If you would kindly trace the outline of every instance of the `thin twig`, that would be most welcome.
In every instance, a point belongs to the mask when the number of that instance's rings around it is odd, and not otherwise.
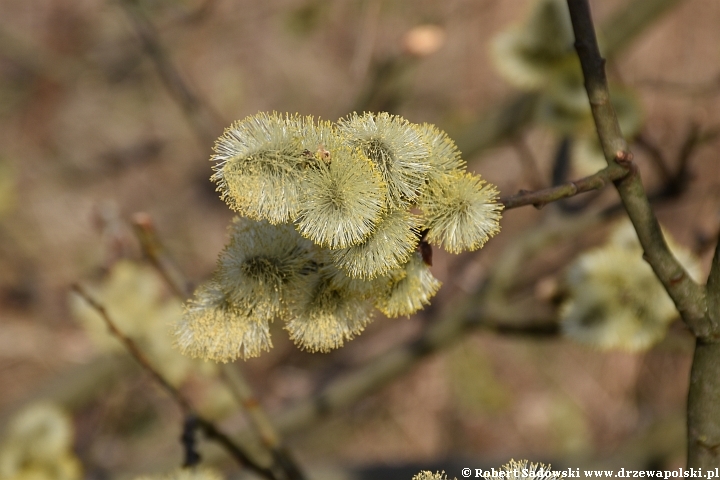
[[[651,140],[647,136],[644,132],[641,132],[635,139],[636,144],[646,150],[652,160],[664,183],[668,183],[672,181],[673,175],[667,164],[665,157],[661,149]]]
[[[231,392],[236,398],[247,414],[263,445],[270,451],[275,463],[273,467],[283,471],[288,480],[303,480],[305,476],[290,453],[284,446],[279,436],[254,393],[240,371],[233,364],[222,364],[220,368],[222,377]],[[183,300],[192,294],[190,284],[172,259],[167,253],[158,236],[151,217],[148,213],[140,212],[133,215],[132,223],[145,255],[166,281],[178,298]]]
[[[221,431],[210,421],[201,417],[196,413],[187,399],[159,373],[134,341],[128,337],[117,327],[104,306],[91,295],[79,284],[74,284],[71,289],[91,306],[101,317],[110,331],[123,345],[128,352],[140,365],[143,369],[151,375],[154,379],[180,407],[185,417],[194,417],[197,422],[197,426],[204,432],[207,437],[223,445],[230,454],[237,460],[239,464],[252,470],[258,474],[271,480],[285,480],[276,476],[271,470],[261,466],[248,457],[228,436]]]
[[[95,310],[101,317],[113,336],[120,340],[124,347],[131,355],[155,380],[171,397],[175,399],[182,409],[184,414],[188,414],[192,409],[189,403],[174,386],[173,386],[154,368],[149,360],[135,342],[118,329],[115,323],[110,317],[105,307],[100,303],[79,284],[74,284],[71,289],[76,293]]]
[[[616,164],[609,166],[590,176],[584,178],[541,190],[535,191],[521,191],[520,193],[507,197],[501,198],[500,203],[504,205],[505,210],[516,208],[527,205],[532,205],[537,208],[541,208],[547,204],[558,200],[571,197],[584,192],[601,189],[610,184],[626,177],[630,171],[627,164],[623,165]]]
[[[278,433],[257,399],[244,377],[234,364],[229,363],[221,365],[221,374],[225,380],[228,387],[249,416],[252,424],[262,443],[271,453],[276,465],[283,470],[289,479],[302,480],[305,476],[290,453],[284,446]]]
[[[192,288],[190,284],[167,253],[164,247],[158,238],[152,219],[149,214],[142,212],[138,212],[133,215],[132,220],[133,227],[144,254],[164,279],[179,299],[184,300],[192,295]]]
[[[461,306],[455,305],[452,310],[441,322],[432,325],[417,338],[404,345],[395,348],[344,377],[335,381],[316,394],[281,412],[273,418],[277,429],[286,434],[301,430],[316,421],[342,409],[368,394],[377,390],[386,385],[418,364],[420,360],[445,349],[463,338],[465,333],[472,329],[483,330],[505,335],[533,336],[533,338],[556,337],[558,333],[558,326],[554,316],[525,319],[522,323],[517,321],[517,317],[501,319],[487,317],[477,310],[475,302],[466,302]]]
[[[538,166],[538,164],[534,154],[527,144],[526,140],[522,134],[512,143],[518,155],[526,179],[533,188],[540,189],[544,186],[543,175]]]
[[[699,126],[694,123],[690,125],[688,132],[679,152],[676,170],[672,183],[669,187],[672,188],[671,193],[682,191],[685,185],[691,177],[688,166],[690,160],[699,147],[716,140],[720,134],[720,129],[716,126],[705,131],[700,131]]]
[[[717,74],[708,81],[691,83],[670,81],[662,79],[660,80],[641,80],[636,82],[638,87],[651,89],[660,90],[664,93],[680,95],[692,97],[703,97],[712,96],[720,94],[720,74]]]

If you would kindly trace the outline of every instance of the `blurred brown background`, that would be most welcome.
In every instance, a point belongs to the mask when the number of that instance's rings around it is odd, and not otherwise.
[[[171,256],[191,281],[198,284],[211,273],[232,215],[209,183],[211,143],[231,121],[262,111],[297,112],[334,120],[356,109],[385,109],[418,123],[433,122],[459,139],[473,137],[473,126],[519,95],[496,74],[488,56],[489,39],[527,12],[526,1],[474,0],[281,0],[259,1],[203,0],[43,0],[3,0],[0,4],[0,410],[7,414],[31,398],[68,396],[100,353],[69,312],[68,289],[73,282],[99,280],[118,257],[142,258],[129,221],[134,212],[149,212]],[[286,438],[302,465],[308,468],[404,464],[442,468],[459,478],[459,457],[474,469],[482,461],[523,457],[572,467],[644,446],[650,430],[652,438],[667,437],[656,458],[643,452],[637,465],[626,459],[627,469],[654,460],[673,467],[683,463],[682,419],[693,340],[678,323],[665,342],[644,354],[600,353],[555,337],[538,340],[475,332],[422,362],[408,373],[336,415]],[[660,150],[669,166],[676,164],[691,132],[712,132],[720,123],[720,3],[715,0],[684,0],[647,25],[608,62],[609,77],[637,90],[646,114],[643,136]],[[436,251],[433,273],[445,283],[429,311],[409,319],[377,319],[364,334],[331,355],[298,352],[278,325],[272,351],[241,366],[270,414],[306,396],[350,370],[414,337],[454,299],[480,282],[509,241],[528,235],[554,210],[527,208],[505,213],[501,234],[479,253],[457,257]],[[107,384],[89,386],[83,400],[69,399],[77,431],[75,448],[89,478],[110,478],[122,473],[163,470],[180,464],[180,416],[173,403],[141,372],[132,369]],[[718,223],[718,142],[708,141],[693,150],[687,163],[691,178],[681,193],[656,204],[661,222],[680,242],[699,253],[707,266]],[[505,193],[548,184],[558,137],[546,128],[531,125],[512,136],[495,139],[466,156],[469,166]],[[539,298],[579,248],[601,241],[602,229],[554,249],[528,267],[522,288]],[[426,55],[413,53],[413,28],[434,24],[438,50]],[[610,16],[641,0],[592,1],[596,20],[607,29]],[[649,190],[661,182],[647,149],[634,148]],[[521,157],[529,149],[543,178],[529,176]],[[192,398],[208,385],[191,379],[184,388]],[[245,421],[239,413],[226,420],[227,430],[236,432]],[[600,200],[612,204],[615,193],[607,190]]]

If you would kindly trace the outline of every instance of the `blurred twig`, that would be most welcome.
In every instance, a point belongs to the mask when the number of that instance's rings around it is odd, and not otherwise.
[[[617,54],[649,26],[654,24],[660,17],[684,1],[685,0],[635,0],[630,2],[606,19],[599,28],[602,33],[603,54],[609,58]]]
[[[501,141],[512,138],[534,119],[535,106],[539,95],[535,93],[521,93],[492,109],[481,113],[476,120],[456,131],[449,132],[466,158],[472,157],[481,151]],[[682,2],[682,0],[634,0],[629,2],[606,20],[600,30],[605,32],[603,45],[605,53],[609,58],[617,54],[661,16]]]
[[[287,480],[302,480],[304,475],[297,465],[289,451],[284,447],[280,438],[252,390],[240,371],[232,364],[221,364],[220,369],[227,385],[249,417],[251,422],[263,445],[268,449],[274,460],[274,464],[271,468],[281,471]],[[133,224],[144,253],[166,281],[178,298],[185,299],[192,295],[190,284],[167,253],[158,237],[151,218],[147,213],[140,212],[133,215]]]
[[[43,401],[49,401],[60,405],[70,411],[76,410],[90,402],[97,397],[97,392],[109,387],[135,367],[133,363],[124,357],[107,355],[103,357],[96,358],[91,362],[65,370],[51,379],[44,381],[39,389],[15,402],[0,413],[0,431],[3,431],[7,423],[19,410],[32,403]]]
[[[376,40],[380,13],[383,1],[377,0],[368,0],[363,3],[363,18],[350,67],[350,70],[354,77],[364,79],[371,64],[374,45]]]
[[[642,132],[635,138],[635,142],[648,153],[664,183],[670,182],[673,176],[662,151],[652,140],[650,140],[646,133]]]
[[[538,338],[546,336],[556,336],[558,332],[558,325],[553,315],[534,316],[524,319],[520,322],[514,312],[506,316],[496,312],[492,315],[485,315],[482,308],[478,308],[477,300],[470,299],[459,303],[455,302],[453,308],[441,317],[440,321],[429,326],[418,338],[383,355],[344,377],[335,381],[313,396],[304,400],[273,417],[273,421],[277,429],[286,434],[306,428],[317,420],[348,406],[370,393],[379,389],[417,365],[419,361],[448,347],[463,338],[463,334],[473,328],[508,335],[528,335]]]
[[[543,175],[539,168],[537,160],[531,149],[529,147],[526,140],[523,135],[519,135],[513,144],[517,153],[526,181],[535,189],[541,189],[546,184],[543,180]]]
[[[196,423],[198,429],[202,430],[208,438],[221,444],[231,456],[237,460],[239,464],[248,468],[260,475],[271,480],[284,480],[283,477],[276,476],[271,470],[261,466],[248,457],[229,437],[222,432],[210,421],[201,417],[196,413],[187,399],[158,372],[133,340],[126,336],[119,330],[103,305],[95,299],[79,284],[75,284],[71,289],[88,303],[101,317],[112,334],[123,344],[125,348],[144,370],[150,374],[154,379],[178,405],[186,418],[193,418]]]
[[[88,69],[92,65],[83,59],[78,59],[71,56],[56,53],[48,54],[40,47],[8,30],[0,25],[0,57],[7,58],[28,70],[35,75],[41,75],[61,84],[67,84],[75,81],[80,73]]]
[[[364,86],[351,107],[352,111],[362,112],[366,111],[375,112],[386,112],[395,113],[410,94],[412,83],[412,77],[419,62],[418,58],[404,53],[373,62],[368,77]]]
[[[283,444],[274,426],[260,405],[251,388],[243,376],[233,364],[222,364],[221,373],[231,391],[247,413],[256,432],[260,438],[262,443],[271,453],[276,467],[280,468],[287,475],[288,479],[302,480],[306,477],[294,460],[291,454]]]
[[[120,0],[120,4],[128,16],[146,52],[151,59],[157,71],[160,78],[171,96],[181,108],[203,148],[211,146],[222,130],[223,122],[219,121],[210,108],[201,101],[199,96],[185,81],[164,47],[156,29],[145,13],[139,0]]]
[[[686,190],[691,176],[689,169],[689,161],[698,148],[717,139],[720,134],[720,129],[712,128],[702,132],[697,124],[691,123],[677,156],[676,166],[672,168],[668,166],[666,156],[660,148],[644,134],[639,135],[636,140],[637,144],[648,152],[655,164],[663,179],[663,186],[656,192],[648,196],[652,200],[659,198],[670,198],[678,196]]]
[[[637,82],[638,86],[652,89],[661,90],[665,93],[674,93],[680,95],[686,95],[692,97],[700,97],[711,96],[720,94],[720,74],[716,74],[714,78],[706,82],[694,83],[685,83],[662,80],[642,80]]]
[[[159,240],[151,217],[146,213],[140,212],[133,215],[132,222],[133,227],[144,254],[162,276],[178,298],[184,300],[192,295],[192,288],[190,284],[167,253],[164,247]]]

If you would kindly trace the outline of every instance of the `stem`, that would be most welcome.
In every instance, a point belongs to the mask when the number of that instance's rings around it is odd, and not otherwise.
[[[190,403],[152,364],[142,351],[132,339],[128,337],[117,327],[104,306],[93,297],[78,283],[71,288],[99,314],[112,334],[122,343],[128,352],[156,381],[180,407],[185,417],[194,417],[199,428],[211,439],[222,445],[235,459],[241,465],[270,480],[286,480],[276,475],[273,471],[258,464],[246,455],[244,451],[233,442],[227,435],[222,432],[210,421],[199,416],[194,410]]]
[[[638,172],[635,168],[633,173],[615,183],[623,204],[634,226],[645,253],[644,257],[668,292],[686,323],[697,337],[688,396],[687,412],[688,428],[688,466],[710,469],[720,465],[720,350],[718,321],[720,316],[720,283],[720,247],[716,250],[707,290],[693,282],[668,249],[655,216],[651,208]],[[576,40],[575,46],[582,66],[587,91],[599,138],[609,165],[632,157],[620,132],[615,113],[610,102],[604,68],[604,61],[600,56],[587,0],[567,0]]]
[[[178,299],[185,300],[192,296],[192,288],[182,273],[167,253],[162,243],[160,242],[155,229],[154,223],[150,215],[144,212],[138,212],[132,216],[132,223],[136,236],[141,244],[142,250],[145,255],[162,277]]]
[[[272,423],[256,398],[250,386],[234,363],[220,365],[221,374],[233,394],[240,403],[249,417],[254,428],[263,444],[271,453],[277,467],[282,469],[288,480],[302,480],[306,478],[293,458],[290,452],[282,443],[281,439]]]
[[[718,418],[720,413],[718,407],[720,403],[720,343],[708,343],[701,339],[697,339],[691,372],[688,398],[687,419],[688,423],[687,466],[707,470],[713,469],[720,466],[720,422]]]
[[[527,205],[532,205],[537,208],[541,208],[548,203],[574,196],[580,193],[601,189],[609,184],[625,177],[630,173],[627,167],[616,164],[608,167],[590,176],[574,181],[569,182],[553,187],[532,192],[524,191],[514,195],[500,199],[499,203],[503,204],[505,210],[511,209]]]

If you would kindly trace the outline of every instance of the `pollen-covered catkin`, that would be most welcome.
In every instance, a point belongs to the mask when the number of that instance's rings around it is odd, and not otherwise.
[[[452,253],[458,253],[465,250],[475,250],[483,246],[487,240],[498,232],[502,206],[497,203],[498,193],[495,187],[482,180],[479,176],[463,172],[459,172],[446,175],[437,181],[422,198],[419,206],[425,215],[425,225],[428,230],[427,239],[429,243],[440,246]]]
[[[280,319],[296,344],[309,351],[329,351],[358,335],[371,320],[375,306],[389,317],[409,315],[427,305],[440,286],[417,250],[424,231],[428,241],[453,253],[479,248],[498,231],[501,207],[497,202],[497,190],[478,176],[469,174],[453,140],[431,124],[415,125],[398,116],[382,113],[352,114],[335,124],[303,116],[260,113],[233,124],[215,144],[215,180],[222,197],[239,215],[230,226],[230,242],[222,252],[212,279],[197,289],[174,333],[177,346],[188,355],[223,362],[256,356],[271,347],[270,325]]]

